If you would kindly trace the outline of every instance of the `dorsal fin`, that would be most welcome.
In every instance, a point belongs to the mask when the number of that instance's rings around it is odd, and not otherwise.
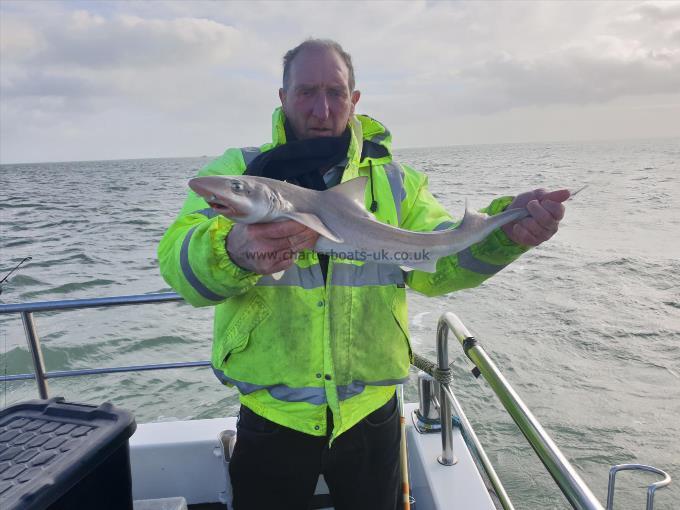
[[[360,176],[335,186],[326,191],[328,193],[341,193],[355,202],[363,208],[365,207],[365,190],[368,179],[366,176]]]
[[[468,200],[466,198],[465,203],[465,210],[463,218],[460,222],[455,228],[460,231],[470,230],[483,223],[486,218],[488,218],[488,215],[473,210],[469,208],[468,204]]]

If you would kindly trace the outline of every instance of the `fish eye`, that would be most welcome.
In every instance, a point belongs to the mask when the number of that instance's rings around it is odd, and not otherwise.
[[[242,182],[234,180],[232,181],[231,182],[231,191],[236,193],[240,193],[244,190],[244,186]]]

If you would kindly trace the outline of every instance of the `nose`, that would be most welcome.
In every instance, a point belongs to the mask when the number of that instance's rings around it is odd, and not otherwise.
[[[201,196],[205,196],[209,194],[206,184],[203,178],[199,177],[200,178],[194,178],[189,181],[189,187],[196,193]]]
[[[322,91],[316,95],[313,106],[312,112],[313,116],[321,120],[326,120],[329,116],[329,103],[326,94]]]
[[[219,179],[214,176],[205,176],[201,177],[192,178],[188,183],[190,188],[199,195],[203,197],[214,197],[218,190],[223,186]]]

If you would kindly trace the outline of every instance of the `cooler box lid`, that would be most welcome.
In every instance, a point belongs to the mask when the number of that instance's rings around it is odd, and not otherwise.
[[[108,403],[96,406],[64,402],[64,398],[58,397],[47,400],[36,400],[14,405],[0,411],[0,509],[20,509],[45,508],[60,498],[121,446],[127,446],[126,442],[137,428],[133,415]]]

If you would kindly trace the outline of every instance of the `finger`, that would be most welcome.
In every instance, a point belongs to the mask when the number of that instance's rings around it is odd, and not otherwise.
[[[548,193],[547,189],[542,188],[538,188],[531,192],[534,198],[540,200],[544,198]]]
[[[542,227],[549,230],[555,230],[557,227],[558,220],[540,203],[536,200],[527,203],[527,209],[531,215],[532,220],[533,219]],[[560,205],[553,202],[553,204]]]
[[[540,200],[542,201],[547,200],[555,201],[560,203],[568,200],[571,195],[570,191],[567,189],[563,189],[559,190],[553,191],[542,196]]]
[[[314,231],[308,229],[308,230],[300,234],[289,237],[290,246],[292,251],[297,252],[301,251],[305,249],[311,249],[316,243],[318,239],[319,234]]]
[[[540,200],[548,193],[544,188],[539,188],[532,191],[525,192],[520,194],[516,196],[508,208],[508,209],[517,208],[522,208],[526,207],[526,204],[533,200]]]
[[[565,206],[561,203],[550,200],[545,200],[541,202],[542,207],[549,212],[554,219],[559,222],[563,219],[565,212]]]
[[[288,252],[288,255],[284,256],[270,264],[266,271],[267,272],[263,274],[273,274],[287,269],[291,267],[295,262],[295,257],[293,253]]]
[[[251,252],[251,258],[255,260],[260,274],[268,274],[271,272],[277,272],[271,268],[277,267],[283,263],[294,259],[295,255],[287,249],[282,250],[262,250]]]
[[[508,207],[508,209],[517,208],[521,208],[525,207],[527,203],[533,199],[533,192],[526,192],[519,194],[514,198],[512,202]]]
[[[513,236],[518,243],[527,246],[536,246],[542,242],[534,236],[522,223],[517,223],[513,229]]]
[[[296,225],[294,226],[288,225],[292,234],[289,236],[281,236],[282,232],[278,229],[278,223],[260,224],[252,224],[247,226],[248,232],[248,236],[252,245],[261,251],[276,251],[288,249],[300,250],[299,244],[306,248],[310,237],[319,237],[316,232],[295,222],[285,222]]]
[[[292,220],[284,220],[286,221],[257,224],[250,225],[252,233],[260,237],[265,238],[276,239],[289,237],[303,232],[310,229],[304,225]]]
[[[540,241],[544,241],[550,238],[557,230],[556,224],[553,228],[545,228],[539,224],[536,220],[532,218],[528,218],[520,222],[521,226],[527,231],[536,239]]]
[[[319,234],[309,229],[307,229],[300,234],[279,238],[267,238],[261,241],[261,245],[266,247],[270,251],[290,251],[296,253],[305,249],[309,249],[315,245],[318,238]]]
[[[247,245],[247,249],[251,252],[259,255],[264,253],[268,257],[274,256],[276,252],[290,249],[290,245],[287,238],[279,238],[275,239],[269,238],[262,238],[251,234],[250,239]]]

